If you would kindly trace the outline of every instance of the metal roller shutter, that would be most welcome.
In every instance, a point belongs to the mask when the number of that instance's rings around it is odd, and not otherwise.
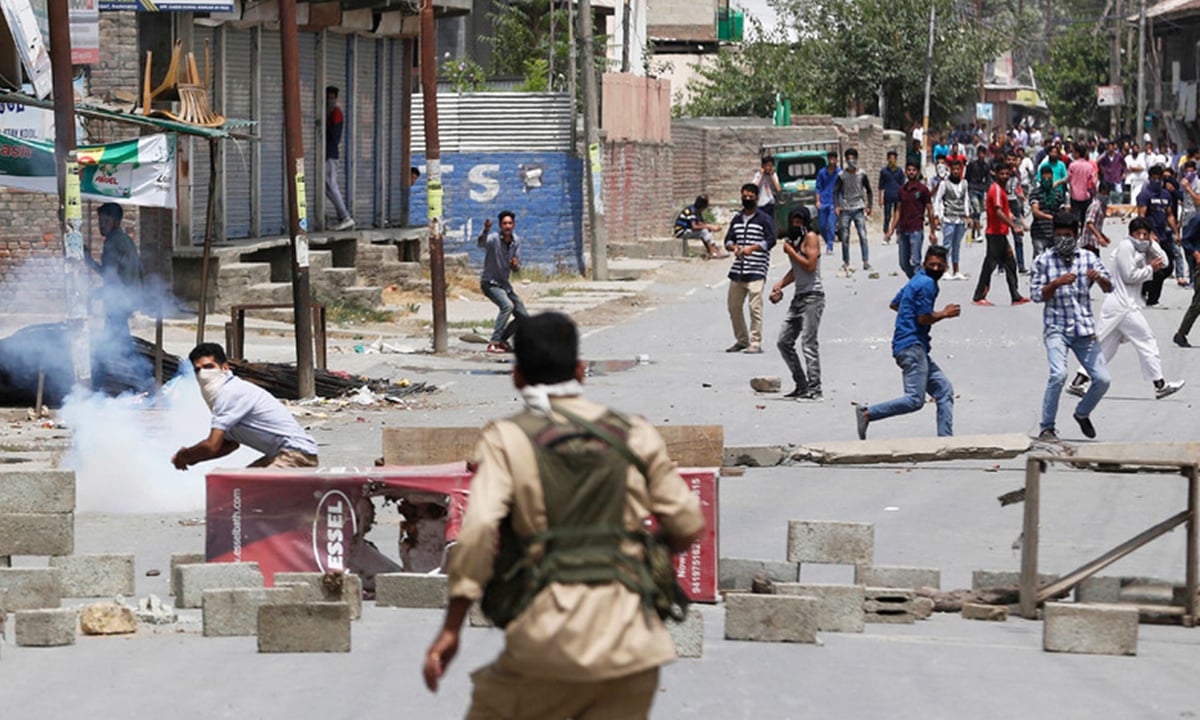
[[[348,36],[327,32],[325,37],[328,44],[325,52],[326,74],[326,84],[339,87],[341,104],[344,112],[347,110],[349,99],[347,66],[348,48]],[[349,154],[345,137],[348,133],[344,132],[337,172],[344,199],[348,199],[348,175],[347,171]],[[324,206],[328,218],[323,221],[336,219],[336,212],[332,203],[327,201]],[[324,142],[323,138],[318,152],[324,152]],[[324,192],[323,177],[320,181],[320,191]],[[322,89],[322,103],[324,96],[324,89]]]
[[[248,238],[251,230],[251,188],[252,150],[250,142],[226,140],[224,145],[225,159],[226,231],[229,238]],[[226,97],[222,112],[230,119],[249,119],[252,113],[251,101],[254,76],[247,70],[252,67],[251,52],[251,33],[247,30],[238,30],[228,26],[225,31],[225,85]]]
[[[317,75],[316,71],[317,37],[316,33],[300,32],[299,37],[299,60],[301,109],[303,141],[303,152],[306,180],[306,200],[310,223],[309,228],[313,227],[313,214],[316,208],[316,193],[323,190],[323,181],[318,184],[316,176],[316,153],[322,151],[316,141],[317,136],[316,113],[324,111],[324,88],[318,88],[316,82]]]
[[[403,140],[403,120],[401,102],[405,89],[403,85],[404,41],[396,39],[388,40],[389,50],[389,60],[386,66],[386,83],[389,88],[388,100],[391,111],[388,119],[387,136],[389,140],[387,168],[389,172],[388,212],[387,217],[391,225],[398,225],[403,219],[404,201],[401,184],[409,171],[408,167],[401,167],[401,151]]]
[[[192,244],[202,244],[204,240],[207,214],[208,190],[211,169],[209,141],[201,138],[193,138],[189,140],[191,147],[191,158],[190,171],[192,190]],[[180,59],[182,64],[186,59],[186,53],[190,51],[195,53],[198,69],[202,75],[204,71],[204,53],[206,41],[210,49],[210,56],[214,49],[212,27],[197,26],[193,27],[193,45],[191,49],[183,48],[183,55]],[[210,99],[213,95],[211,81],[208,90]]]
[[[354,41],[355,59],[354,65],[355,79],[353,117],[353,132],[348,145],[353,148],[355,163],[355,177],[350,189],[348,202],[356,222],[363,227],[372,227],[375,221],[376,170],[377,154],[380,150],[376,138],[378,98],[377,76],[377,40],[358,36]]]
[[[262,171],[261,234],[265,236],[274,235],[286,235],[287,211],[285,188],[284,162],[285,154],[284,141],[281,50],[279,35],[276,31],[263,30],[259,65],[263,95],[261,106],[260,128]]]

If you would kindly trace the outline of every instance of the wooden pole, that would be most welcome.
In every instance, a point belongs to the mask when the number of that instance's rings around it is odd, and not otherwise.
[[[421,13],[421,54],[420,63],[424,109],[424,121],[426,156],[428,172],[427,184],[431,283],[432,288],[433,348],[434,353],[445,353],[448,348],[448,336],[446,310],[446,288],[442,222],[443,208],[443,194],[440,165],[440,149],[436,76],[436,46],[432,0],[422,0]]]

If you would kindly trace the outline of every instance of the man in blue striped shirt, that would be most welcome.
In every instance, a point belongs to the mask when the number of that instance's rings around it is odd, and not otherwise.
[[[1031,280],[1031,295],[1035,302],[1043,303],[1044,340],[1050,371],[1044,396],[1039,441],[1057,442],[1056,421],[1059,399],[1067,374],[1067,350],[1072,351],[1092,381],[1072,415],[1088,439],[1097,436],[1089,416],[1110,386],[1111,378],[1098,340],[1090,300],[1090,285],[1097,284],[1106,294],[1112,290],[1112,282],[1108,272],[1096,254],[1078,248],[1076,216],[1068,210],[1060,210],[1054,217],[1054,244],[1035,259]]]
[[[773,219],[758,207],[758,186],[748,182],[740,188],[743,210],[730,221],[725,241],[725,249],[733,254],[734,259],[728,277],[730,281],[727,303],[735,337],[735,344],[727,348],[726,352],[762,353],[761,343],[762,325],[762,295],[769,267],[770,253],[777,239]],[[750,327],[747,331],[743,307],[748,302],[750,313]]]

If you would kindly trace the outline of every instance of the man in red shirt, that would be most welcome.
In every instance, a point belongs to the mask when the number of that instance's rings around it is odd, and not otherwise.
[[[994,168],[995,179],[987,191],[985,198],[986,219],[986,255],[973,299],[973,304],[983,306],[994,305],[987,299],[991,277],[998,265],[1004,270],[1013,306],[1030,302],[1029,298],[1020,295],[1017,285],[1017,269],[1012,249],[1008,240],[1008,233],[1010,228],[1018,232],[1022,231],[1020,224],[1011,214],[1008,195],[1004,189],[1012,169],[1006,164],[999,164]]]
[[[1078,230],[1082,230],[1089,205],[1098,185],[1098,180],[1096,166],[1087,159],[1086,149],[1081,143],[1077,143],[1074,148],[1075,158],[1068,167],[1067,182],[1072,211],[1078,219]]]
[[[900,267],[907,277],[911,279],[916,271],[922,264],[922,238],[925,219],[928,219],[931,245],[937,244],[932,206],[932,194],[924,183],[919,180],[919,170],[916,163],[907,163],[905,171],[906,183],[899,188],[899,211],[893,215],[890,227],[886,228],[885,239],[889,239],[899,231],[898,247]]]

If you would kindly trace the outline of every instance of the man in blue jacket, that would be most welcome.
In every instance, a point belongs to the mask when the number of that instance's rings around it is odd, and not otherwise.
[[[839,159],[837,151],[829,151],[827,158],[827,165],[818,172],[816,179],[816,203],[818,210],[818,228],[826,246],[826,254],[833,254],[834,240],[837,221],[834,211],[834,187],[840,171],[838,164]]]

